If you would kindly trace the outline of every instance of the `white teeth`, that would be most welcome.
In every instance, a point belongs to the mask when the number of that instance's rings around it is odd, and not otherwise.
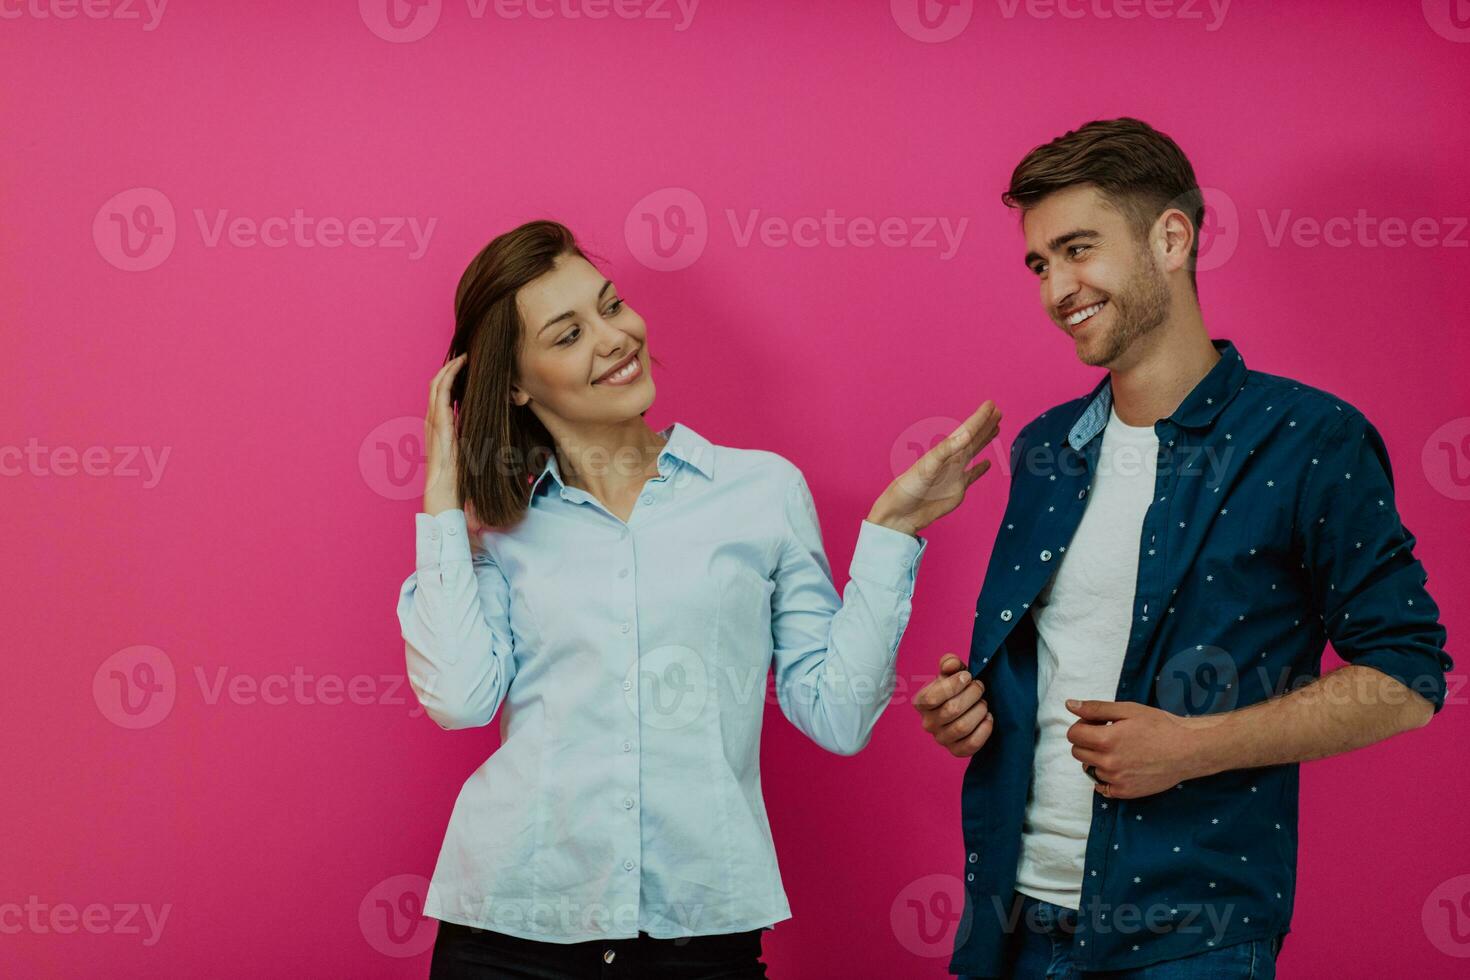
[[[1085,321],[1102,309],[1104,303],[1098,303],[1078,311],[1070,316],[1066,321],[1067,325],[1075,326]]]
[[[638,362],[636,358],[622,368],[605,378],[604,381],[618,381],[623,380],[631,376],[638,368]]]

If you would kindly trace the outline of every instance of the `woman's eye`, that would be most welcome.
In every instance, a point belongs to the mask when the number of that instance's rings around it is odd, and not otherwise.
[[[580,334],[580,328],[578,327],[570,331],[562,338],[557,343],[558,346],[565,346],[575,341]]]
[[[620,312],[624,305],[624,301],[620,299],[616,299],[609,305],[607,313],[610,315]]]

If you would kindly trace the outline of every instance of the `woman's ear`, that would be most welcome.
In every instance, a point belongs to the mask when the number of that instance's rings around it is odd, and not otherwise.
[[[530,396],[521,388],[517,385],[512,385],[511,398],[513,404],[518,407],[526,405],[530,400]]]

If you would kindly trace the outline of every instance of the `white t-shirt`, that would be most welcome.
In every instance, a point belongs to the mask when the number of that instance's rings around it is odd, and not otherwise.
[[[1038,679],[1037,743],[1026,815],[1015,889],[1036,899],[1078,909],[1095,786],[1072,753],[1065,733],[1078,718],[1064,706],[1067,699],[1115,701],[1130,630],[1143,521],[1154,492],[1159,441],[1152,426],[1127,426],[1113,411],[1105,428],[1094,481],[1082,519],[1051,580],[1033,603],[1032,612],[1037,631]]]

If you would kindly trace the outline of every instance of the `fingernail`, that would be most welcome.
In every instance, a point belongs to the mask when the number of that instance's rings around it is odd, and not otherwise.
[[[962,684],[968,684],[972,678],[970,672],[967,670],[963,670],[957,675],[961,681]]]
[[[1080,705],[1079,701],[1075,699],[1067,699],[1066,706],[1070,709],[1074,709]]]

